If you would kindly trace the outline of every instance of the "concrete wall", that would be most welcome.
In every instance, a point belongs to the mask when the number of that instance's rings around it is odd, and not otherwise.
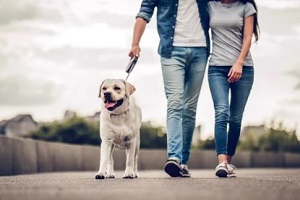
[[[72,145],[60,143],[55,143],[26,139],[4,137],[6,136],[0,136],[0,175],[12,175],[33,173],[59,171],[97,171],[100,157],[99,153],[100,147],[80,145]],[[234,158],[234,163],[238,168],[257,167],[300,167],[300,154],[282,153],[264,153],[238,152]],[[166,150],[146,150],[142,149],[139,154],[139,170],[158,169],[163,169],[167,156]],[[214,169],[217,163],[216,155],[214,151],[192,151],[189,163],[189,167],[192,169],[203,169],[205,168]],[[116,170],[125,170],[125,151],[121,149],[116,149],[114,153],[115,167]]]

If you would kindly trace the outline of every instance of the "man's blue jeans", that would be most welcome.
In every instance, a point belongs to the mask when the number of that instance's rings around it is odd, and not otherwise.
[[[198,99],[207,63],[207,51],[206,47],[173,47],[171,58],[161,57],[161,62],[164,85],[165,93],[167,100],[167,136],[168,158],[176,158],[183,164],[187,164],[189,158],[192,139],[195,126],[196,111]]]
[[[222,154],[233,156],[235,153],[236,147],[240,136],[241,126],[243,114],[247,101],[249,95],[253,84],[254,76],[254,70],[252,66],[243,66],[242,77],[237,82],[229,83],[228,80],[228,74],[231,67],[227,66],[209,66],[208,73],[208,77],[209,85],[213,101],[215,113],[215,137],[216,151],[217,155]]]

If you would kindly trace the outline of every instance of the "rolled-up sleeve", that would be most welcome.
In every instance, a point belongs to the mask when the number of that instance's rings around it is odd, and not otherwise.
[[[143,0],[141,4],[141,6],[139,12],[136,16],[136,18],[142,18],[148,23],[149,23],[151,19],[154,12],[154,10],[157,5],[157,0]]]

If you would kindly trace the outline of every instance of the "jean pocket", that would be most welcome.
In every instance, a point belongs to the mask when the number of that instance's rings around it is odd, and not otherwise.
[[[244,66],[243,69],[242,75],[249,77],[253,77],[254,75],[254,68],[250,66]]]
[[[246,84],[252,84],[254,80],[254,68],[252,67],[244,67],[243,69],[242,76],[240,80],[241,81],[245,83]]]

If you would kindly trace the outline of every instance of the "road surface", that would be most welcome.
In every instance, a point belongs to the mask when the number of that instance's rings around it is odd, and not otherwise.
[[[236,200],[300,200],[300,169],[237,169],[237,177],[233,178],[218,178],[214,176],[214,169],[206,170],[191,170],[192,178],[169,178],[162,170],[146,171],[140,171],[140,178],[136,179],[121,179],[123,171],[116,171],[117,178],[113,179],[98,180],[94,179],[95,172],[74,172],[46,173],[12,176],[4,176],[0,177],[0,200],[90,200],[156,200]]]

